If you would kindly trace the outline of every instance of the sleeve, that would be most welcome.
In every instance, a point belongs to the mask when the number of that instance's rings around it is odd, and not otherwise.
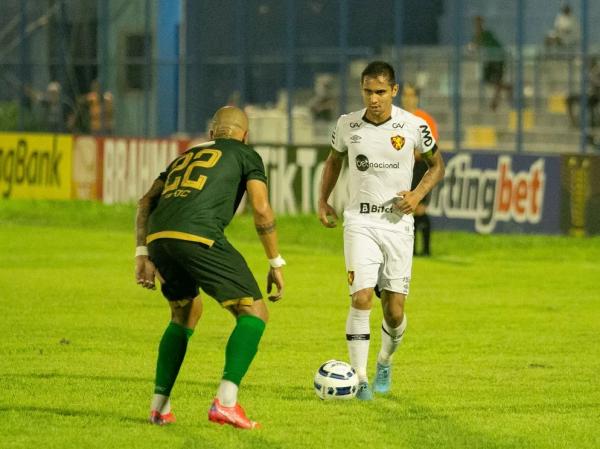
[[[344,121],[342,115],[338,120],[335,128],[332,133],[331,140],[331,144],[333,148],[337,151],[341,153],[345,153],[348,149],[344,142],[343,135],[343,131]]]
[[[262,181],[267,184],[267,178],[263,162],[261,156],[252,148],[250,148],[245,157],[243,163],[243,175],[246,180],[254,179]]]
[[[158,179],[164,182],[166,182],[168,175],[175,163],[177,163],[180,159],[186,155],[188,151],[187,151],[182,154],[176,157],[175,159],[171,161],[163,172],[161,172],[157,178]]]
[[[417,128],[417,133],[418,135],[416,140],[417,142],[416,149],[421,153],[426,153],[430,151],[437,146],[437,142],[431,129],[427,122],[421,118],[417,118],[416,124]]]
[[[173,164],[173,162],[171,162],[163,172],[161,172],[157,178],[158,179],[164,182],[166,182],[167,177],[171,167]]]

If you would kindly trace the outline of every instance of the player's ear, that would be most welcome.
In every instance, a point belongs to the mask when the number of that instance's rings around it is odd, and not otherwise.
[[[396,97],[399,91],[399,84],[394,84],[394,86],[392,88],[392,97]]]

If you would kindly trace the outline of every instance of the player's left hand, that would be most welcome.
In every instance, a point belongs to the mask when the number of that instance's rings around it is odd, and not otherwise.
[[[270,294],[272,290],[273,284],[277,287],[277,292],[273,294],[268,296],[268,299],[273,302],[279,301],[283,297],[284,283],[282,269],[280,268],[276,268],[270,267],[267,278],[267,293]]]
[[[422,199],[413,191],[402,191],[397,193],[398,197],[394,200],[394,208],[404,214],[413,214]]]
[[[154,289],[156,288],[155,283],[155,275],[161,282],[165,282],[164,281],[156,269],[156,268],[152,261],[146,256],[136,256],[136,267],[135,271],[137,284],[142,286],[143,288]]]

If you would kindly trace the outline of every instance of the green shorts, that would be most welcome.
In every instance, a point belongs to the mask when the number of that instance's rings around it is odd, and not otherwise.
[[[211,247],[199,243],[175,239],[158,239],[151,242],[148,246],[150,258],[165,281],[161,287],[163,295],[170,301],[177,301],[187,299],[192,299],[198,296],[200,288],[209,295],[214,298],[224,307],[235,304],[244,304],[251,305],[255,300],[262,299],[262,295],[255,279],[242,255],[224,237],[215,241]]]

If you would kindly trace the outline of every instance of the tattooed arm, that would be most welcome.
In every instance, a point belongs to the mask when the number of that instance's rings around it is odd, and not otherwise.
[[[275,264],[280,266],[270,268],[267,283],[267,292],[270,293],[272,284],[275,284],[278,290],[276,294],[269,296],[270,301],[276,301],[282,297],[284,282],[281,267],[282,263],[277,263],[278,260],[283,260],[279,253],[275,217],[269,202],[267,187],[264,182],[257,180],[248,180],[247,187],[248,198],[253,210],[254,221],[257,232],[265,251],[267,258],[275,261]]]
[[[156,179],[149,191],[139,200],[136,217],[136,245],[138,249],[141,247],[145,248],[147,232],[148,220],[151,212],[155,208],[164,187],[164,182],[160,179]],[[154,265],[146,253],[138,255],[138,251],[136,248],[136,269],[135,267],[136,283],[145,288],[154,289],[155,285],[154,280],[156,275],[162,280]]]
[[[146,241],[148,220],[151,212],[155,208],[163,189],[165,183],[160,179],[156,179],[149,190],[138,202],[136,221],[136,246],[146,246]]]

